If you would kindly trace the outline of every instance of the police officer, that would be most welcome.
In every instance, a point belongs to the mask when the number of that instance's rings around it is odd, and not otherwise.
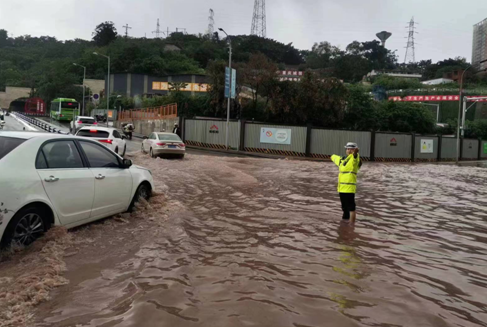
[[[356,211],[355,198],[357,179],[357,174],[362,164],[359,154],[359,149],[356,143],[348,142],[346,146],[346,156],[342,157],[336,155],[332,155],[331,160],[339,167],[338,190],[342,206],[343,215],[342,219],[354,223],[356,219]]]

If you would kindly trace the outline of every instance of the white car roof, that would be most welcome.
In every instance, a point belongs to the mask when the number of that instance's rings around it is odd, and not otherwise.
[[[14,131],[0,131],[0,136],[18,138],[22,139],[41,138],[49,139],[52,138],[60,138],[73,137],[73,135],[59,134],[55,133],[39,132],[34,132]]]
[[[111,132],[111,131],[118,130],[117,128],[108,127],[94,126],[85,126],[81,128],[77,131],[86,130],[95,130]]]
[[[83,118],[96,119],[94,117],[88,116],[75,116],[78,118]]]

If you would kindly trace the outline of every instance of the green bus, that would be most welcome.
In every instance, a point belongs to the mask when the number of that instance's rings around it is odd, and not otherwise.
[[[79,103],[75,99],[65,98],[59,98],[52,100],[50,108],[50,118],[61,121],[65,120],[70,121],[74,119],[74,117],[79,115]]]

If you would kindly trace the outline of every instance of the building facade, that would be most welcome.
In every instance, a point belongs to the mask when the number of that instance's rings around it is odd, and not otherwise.
[[[487,62],[481,63],[481,61],[487,60],[487,18],[482,21],[478,23],[473,26],[473,37],[472,60],[472,66],[478,70],[482,70],[487,68]]]
[[[122,73],[124,74],[110,74],[110,94],[117,94],[124,95],[128,97],[151,95],[167,95],[171,89],[171,83],[185,83],[186,87],[180,91],[191,93],[193,95],[208,91],[208,77],[204,75],[183,75],[161,76],[160,77],[140,74]]]

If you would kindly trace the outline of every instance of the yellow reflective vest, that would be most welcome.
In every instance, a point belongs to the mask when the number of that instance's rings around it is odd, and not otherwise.
[[[352,153],[347,157],[341,157],[337,155],[332,155],[331,159],[339,168],[339,172],[338,185],[337,189],[339,193],[356,193],[357,175],[360,168],[360,157],[358,153],[356,159]]]

